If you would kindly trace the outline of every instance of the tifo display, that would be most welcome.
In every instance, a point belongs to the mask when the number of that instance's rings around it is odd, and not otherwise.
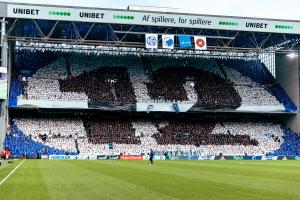
[[[15,73],[11,81],[10,100],[10,107],[47,105],[54,105],[60,103],[61,108],[66,108],[73,102],[85,102],[88,107],[93,106],[108,110],[128,109],[132,112],[136,112],[141,104],[148,104],[147,112],[153,111],[148,107],[160,105],[161,109],[174,105],[174,112],[196,112],[200,110],[225,110],[254,109],[266,110],[272,108],[276,111],[282,108],[281,112],[293,112],[298,109],[288,96],[264,66],[257,60],[242,60],[232,59],[228,60],[199,58],[195,59],[185,58],[156,57],[152,59],[148,57],[100,55],[90,55],[75,53],[35,52],[23,51],[16,51]],[[268,120],[258,122],[252,119],[208,119],[126,119],[122,118],[106,119],[100,119],[95,116],[67,117],[21,117],[12,117],[10,127],[5,140],[5,146],[12,151],[13,157],[21,157],[34,158],[44,155],[84,155],[90,158],[105,158],[110,155],[119,155],[122,160],[136,158],[127,156],[144,156],[152,149],[159,155],[167,155],[174,158],[184,158],[183,155],[213,156],[297,156],[300,152],[299,140],[300,136],[294,133],[279,122]],[[190,105],[190,109],[186,111],[180,110],[182,105]],[[107,144],[113,144],[113,148],[108,148]]]
[[[148,57],[97,55],[89,55],[75,53],[31,52],[23,50],[16,52],[16,72],[11,82],[10,99],[10,106],[28,106],[50,108],[58,107],[63,108],[71,107],[80,108],[97,107],[107,109],[122,109],[141,111],[154,111],[183,112],[207,109],[240,110],[246,111],[293,112],[297,110],[295,105],[265,67],[258,60],[237,60],[207,59],[203,58],[195,59],[180,59],[165,57],[155,57],[155,59]],[[179,107],[170,108],[172,104]],[[137,107],[129,106],[133,104]]]
[[[116,200],[120,199],[157,200],[234,200],[300,200],[300,135],[299,106],[300,86],[299,77],[300,21],[230,16],[206,15],[201,13],[204,9],[203,3],[198,2],[172,1],[172,8],[129,5],[126,9],[112,8],[102,8],[91,6],[85,1],[83,7],[65,2],[57,6],[50,2],[43,5],[37,0],[35,4],[7,2],[0,2],[0,63],[0,198],[6,200],[51,200],[56,199],[89,200],[102,199]],[[195,7],[199,13],[180,13],[189,5]],[[273,7],[268,4],[264,7],[271,11]],[[283,3],[282,8],[289,8]]]

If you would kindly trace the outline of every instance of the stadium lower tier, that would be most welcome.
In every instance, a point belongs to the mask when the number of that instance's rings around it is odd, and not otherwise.
[[[279,124],[264,122],[234,122],[224,121],[220,122],[190,121],[161,121],[157,122],[147,121],[111,120],[99,120],[51,118],[14,118],[11,123],[11,130],[7,133],[4,146],[11,150],[12,154],[16,157],[37,157],[43,154],[66,155],[64,154],[73,155],[81,154],[88,155],[109,155],[113,154],[136,155],[143,155],[148,153],[152,149],[159,152],[188,153],[200,155],[270,155],[291,156],[300,155],[300,135],[296,134]],[[114,143],[113,151],[108,148],[108,143]]]
[[[54,56],[52,52],[37,52],[17,51],[13,75],[10,86],[10,106],[28,106],[52,108],[86,108],[93,107],[111,109],[111,107],[118,109],[125,109],[126,104],[128,109],[134,109],[129,105],[136,105],[136,111],[158,111],[181,112],[194,111],[198,109],[230,109],[246,111],[294,111],[298,109],[285,92],[277,83],[266,67],[257,60],[249,61],[233,59],[229,61],[218,59],[191,58],[149,57],[101,55],[90,55],[75,53],[66,54],[62,53]],[[171,104],[176,102],[179,106],[173,108]],[[23,57],[36,58],[29,60]]]

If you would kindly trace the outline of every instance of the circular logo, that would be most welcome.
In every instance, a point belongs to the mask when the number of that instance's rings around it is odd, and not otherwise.
[[[173,46],[174,42],[172,38],[168,37],[165,37],[163,42],[164,42],[165,45],[169,47]]]
[[[196,45],[201,48],[205,46],[205,42],[202,38],[198,38],[196,41]]]
[[[150,37],[147,37],[147,41],[146,41],[149,46],[155,46],[157,44],[157,40],[156,37],[152,36],[148,36]]]

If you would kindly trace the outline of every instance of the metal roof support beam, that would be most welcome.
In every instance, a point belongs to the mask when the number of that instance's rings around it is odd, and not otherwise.
[[[47,34],[46,38],[50,38],[54,32],[58,23],[60,22],[58,21],[55,22],[55,23],[48,34]]]
[[[117,35],[114,31],[110,23],[109,25],[110,31],[113,36],[114,36],[117,41],[120,41],[118,36]]]
[[[217,39],[219,42],[220,43],[224,46],[227,46],[224,41],[223,38],[222,39],[220,33],[217,29],[217,33],[220,38],[217,38]]]
[[[286,42],[285,45],[287,49],[290,49],[289,42],[287,39],[285,34],[282,34],[285,42]]]
[[[19,19],[15,19],[11,26],[9,28],[7,32],[7,36],[8,35],[12,32],[19,22]]]
[[[77,37],[77,39],[83,40],[81,39],[83,39],[79,32],[78,28],[75,26],[74,22],[71,23],[73,27],[73,29]]]
[[[84,41],[90,33],[93,28],[94,28],[95,24],[96,23],[93,23],[90,28],[89,28],[87,32],[83,38]]]
[[[259,48],[259,45],[256,38],[255,34],[252,32],[251,32],[253,40],[250,38],[250,41],[254,44],[256,48]]]
[[[298,39],[296,39],[296,40],[292,42],[291,47],[291,49],[294,49],[300,42],[300,38]]]
[[[229,41],[228,41],[226,46],[228,47],[232,42],[233,44],[234,39],[229,39]],[[234,36],[233,38],[236,38],[239,34],[240,32],[238,30],[237,32]]]
[[[43,38],[46,38],[45,34],[43,32],[40,27],[36,22],[36,20],[33,20],[33,22],[35,25],[35,26],[40,34],[41,34]]]
[[[263,48],[263,47],[265,44],[269,39],[272,34],[270,32],[267,37],[263,40],[259,46],[259,48]]]
[[[125,32],[125,34],[121,39],[120,41],[122,42],[126,37],[128,34],[129,32],[130,34],[130,32],[134,27],[134,25],[132,25],[129,29],[129,30]],[[115,30],[114,33],[116,33]]]
[[[22,37],[7,36],[5,37],[9,40],[16,41],[21,41],[33,43],[44,43],[55,44],[60,43],[81,45],[98,46],[116,47],[135,48],[144,48],[144,43],[142,42],[125,42],[109,41],[89,40],[85,40],[81,41],[79,40],[50,38],[46,42],[44,38],[40,38]],[[209,50],[212,51],[229,51],[233,52],[236,51],[263,52],[274,51],[274,49],[261,49],[253,48],[237,47],[209,46]],[[180,47],[175,47],[174,51],[175,50],[190,51],[188,50],[178,48]],[[291,50],[280,50],[283,52],[288,52]]]

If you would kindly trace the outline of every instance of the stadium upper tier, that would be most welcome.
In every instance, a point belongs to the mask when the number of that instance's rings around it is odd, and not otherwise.
[[[258,61],[207,59],[194,58],[152,57],[97,55],[90,55],[75,53],[34,52],[22,50],[16,52],[14,75],[11,81],[10,100],[10,106],[32,105],[36,107],[85,108],[93,106],[135,104],[137,111],[169,111],[178,112],[195,111],[203,109],[232,109],[248,111],[295,111],[297,108],[265,67]]]
[[[141,155],[149,152],[150,148],[160,152],[173,152],[192,153],[200,155],[234,155],[300,155],[300,136],[283,127],[281,124],[265,122],[252,122],[248,121],[244,122],[232,121],[196,121],[192,120],[160,121],[115,120],[83,119],[51,118],[14,118],[11,124],[11,131],[6,135],[5,146],[12,150],[13,155],[17,157],[22,156],[36,157],[39,154],[71,154],[100,155],[120,154]],[[110,152],[107,143],[114,142],[114,151]]]

